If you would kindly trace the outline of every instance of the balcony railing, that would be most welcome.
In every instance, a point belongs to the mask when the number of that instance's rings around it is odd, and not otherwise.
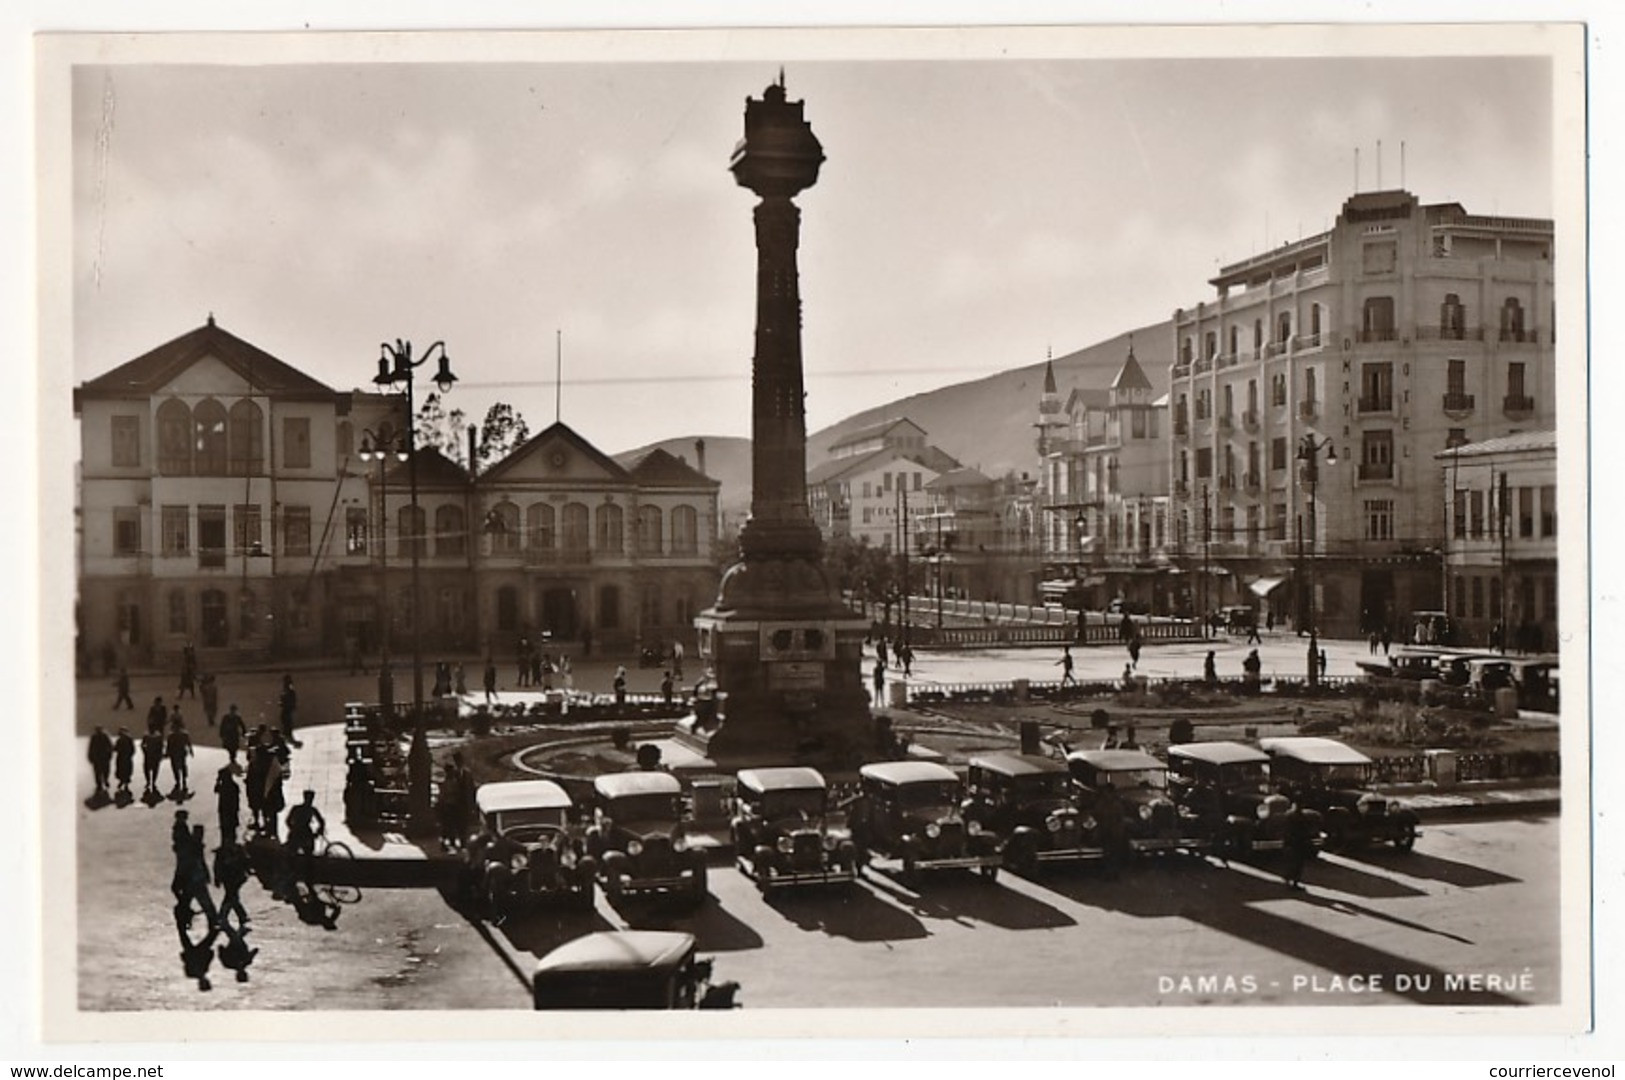
[[[1249,409],[1242,413],[1242,422],[1245,429],[1249,431],[1256,431],[1259,425],[1259,416],[1256,410]]]
[[[524,561],[527,565],[587,565],[593,563],[594,553],[590,547],[529,547],[522,550]]]
[[[1221,354],[1216,358],[1217,362],[1216,366],[1220,369],[1235,366],[1239,361],[1239,357],[1237,353],[1232,352]]]
[[[1236,485],[1236,479],[1234,475],[1221,475],[1218,480],[1218,486],[1220,491],[1231,491],[1235,489]]]
[[[1416,338],[1420,341],[1482,341],[1484,336],[1482,327],[1418,326],[1416,330]]]
[[[1526,417],[1535,411],[1535,403],[1533,397],[1525,395],[1505,395],[1503,402],[1503,412],[1510,418],[1519,418]]]
[[[1363,414],[1368,413],[1384,413],[1393,411],[1393,398],[1391,394],[1384,395],[1362,395],[1358,401],[1358,411]]]
[[[1212,358],[1203,358],[1195,361],[1192,367],[1195,374],[1202,374],[1212,370],[1213,364]]]
[[[1364,344],[1386,342],[1397,340],[1397,330],[1393,328],[1382,328],[1360,331],[1358,337],[1359,342]]]
[[[1271,358],[1282,355],[1287,349],[1287,342],[1276,341],[1270,343],[1265,346],[1264,353],[1267,358]]]
[[[1226,431],[1231,431],[1234,427],[1234,418],[1233,414],[1227,413],[1218,417],[1218,424],[1220,429]]]
[[[1302,419],[1314,419],[1318,414],[1318,403],[1313,398],[1299,402],[1299,414]]]
[[[198,564],[201,569],[223,569],[226,564],[227,552],[225,548],[200,548],[198,552]]]
[[[1173,434],[1177,437],[1184,437],[1188,435],[1189,431],[1189,425],[1187,420],[1183,416],[1177,417],[1173,420]]]
[[[1261,486],[1261,477],[1259,473],[1254,471],[1249,470],[1243,474],[1243,483],[1245,488],[1250,491],[1257,491]]]
[[[1457,392],[1443,394],[1442,409],[1448,413],[1467,413],[1473,411],[1475,407],[1475,395]]]
[[[1361,463],[1358,467],[1358,479],[1362,481],[1391,481],[1393,477],[1393,463],[1388,461],[1383,463]]]
[[[1321,348],[1323,341],[1323,335],[1316,333],[1314,334],[1295,336],[1292,340],[1292,347],[1294,351],[1303,351]]]
[[[1535,330],[1501,329],[1499,333],[1499,341],[1503,343],[1533,343],[1538,339]]]

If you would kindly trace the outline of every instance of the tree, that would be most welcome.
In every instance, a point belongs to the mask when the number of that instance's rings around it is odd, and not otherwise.
[[[489,408],[481,426],[478,444],[479,464],[482,468],[493,462],[500,460],[526,441],[530,435],[528,425],[520,413],[509,404],[498,401]]]
[[[448,458],[465,467],[468,463],[464,442],[465,438],[466,416],[459,408],[446,412],[438,393],[430,392],[419,407],[416,428],[416,443],[421,446],[433,446]]]

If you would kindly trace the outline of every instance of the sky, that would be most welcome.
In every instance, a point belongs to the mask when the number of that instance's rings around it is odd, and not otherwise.
[[[207,318],[340,390],[368,384],[383,340],[444,341],[461,381],[448,402],[476,421],[495,400],[513,403],[536,431],[555,417],[555,362],[562,356],[561,418],[611,454],[674,435],[747,435],[755,278],[751,195],[725,169],[742,127],[743,102],[779,76],[777,62],[716,63],[150,64],[78,67],[72,80],[74,381],[84,381],[202,324]],[[818,184],[802,194],[801,281],[809,431],[904,395],[1061,355],[1208,299],[1217,266],[1327,227],[1351,191],[1400,186],[1400,144],[1405,143],[1405,185],[1424,201],[1458,201],[1477,214],[1552,215],[1551,65],[1541,58],[1318,58],[796,61],[784,65],[789,97],[801,101],[827,156]]]

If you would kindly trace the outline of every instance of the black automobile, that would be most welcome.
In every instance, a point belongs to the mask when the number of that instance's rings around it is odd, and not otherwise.
[[[594,906],[596,862],[584,853],[582,841],[570,820],[572,801],[561,786],[545,779],[487,783],[478,788],[475,799],[482,826],[466,852],[468,893],[491,915],[505,918],[540,904],[556,902],[587,910]]]
[[[611,898],[649,894],[679,896],[698,908],[709,894],[705,853],[691,845],[687,832],[687,810],[680,781],[669,773],[653,771],[601,775],[594,780],[594,820],[587,832],[587,851],[596,861],[600,884]]]
[[[1290,799],[1272,788],[1268,755],[1259,749],[1230,741],[1182,743],[1168,748],[1171,786],[1176,804],[1195,819],[1212,852],[1226,857],[1285,850],[1288,838],[1288,814],[1294,808]],[[1305,832],[1319,837],[1320,815],[1305,807]]]
[[[942,765],[922,760],[867,764],[860,769],[861,797],[855,805],[852,820],[854,839],[861,850],[900,862],[905,879],[914,880],[921,869],[974,868],[990,879],[995,878],[1001,864],[1000,839],[975,820],[962,816],[963,786],[957,774]]]
[[[861,858],[843,813],[830,806],[827,782],[815,768],[803,767],[741,769],[736,778],[736,811],[730,828],[738,866],[765,893],[781,885],[850,883],[856,879]]]
[[[695,936],[679,931],[632,930],[595,932],[565,943],[544,956],[537,964],[531,981],[534,1009],[723,1009],[736,1007],[737,984],[712,982],[712,960],[697,958]]]
[[[1367,755],[1337,740],[1323,737],[1264,737],[1259,744],[1270,757],[1272,776],[1281,791],[1299,805],[1317,811],[1321,816],[1326,848],[1347,849],[1385,842],[1404,852],[1412,849],[1419,834],[1419,815],[1371,789],[1370,778],[1373,761]]]
[[[1119,815],[1127,851],[1138,856],[1180,852],[1199,854],[1209,849],[1212,840],[1195,814],[1177,803],[1170,790],[1168,766],[1145,751],[1125,749],[1078,750],[1068,755],[1067,766],[1080,794],[1080,805],[1098,820],[1114,810]]]
[[[1094,817],[1081,811],[1066,766],[1051,758],[1029,754],[994,753],[971,757],[968,766],[964,816],[1003,840],[1003,865],[1022,873],[1030,873],[1045,865],[1098,860],[1104,856]]]

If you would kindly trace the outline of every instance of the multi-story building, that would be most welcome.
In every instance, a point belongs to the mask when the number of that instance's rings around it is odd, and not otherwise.
[[[83,652],[138,663],[172,658],[190,641],[212,663],[308,654],[336,655],[349,646],[404,652],[420,617],[423,646],[434,651],[503,648],[526,630],[573,639],[589,628],[607,648],[683,633],[716,586],[711,550],[717,527],[717,483],[658,450],[624,470],[562,424],[553,425],[477,478],[431,447],[416,450],[417,508],[412,507],[400,396],[334,390],[215,325],[207,324],[79,386],[73,398],[81,429],[79,630]],[[419,563],[417,588],[410,573],[414,550]]]
[[[850,434],[831,446],[828,460],[809,470],[807,486],[810,513],[826,537],[847,536],[885,550],[898,550],[907,531],[904,524],[925,501],[924,484],[961,466],[950,455],[927,443],[925,431],[905,418],[871,425]]]
[[[1047,369],[1038,422],[1042,496],[1045,514],[1043,559],[1052,568],[1046,579],[1047,594],[1095,609],[1103,608],[1111,599],[1121,599],[1134,607],[1162,613],[1180,608],[1179,568],[1172,557],[1174,534],[1169,525],[1168,396],[1157,396],[1133,352],[1132,346],[1108,389],[1075,389],[1061,408],[1052,369]]]
[[[1450,445],[1555,425],[1551,221],[1470,215],[1457,203],[1422,205],[1411,192],[1394,190],[1356,194],[1346,201],[1332,229],[1224,267],[1212,281],[1218,297],[1174,313],[1172,480],[1178,536],[1190,567],[1204,560],[1221,572],[1200,604],[1211,608],[1261,595],[1302,622],[1312,610],[1324,631],[1348,635],[1385,625],[1401,629],[1407,611],[1437,606],[1445,502],[1434,454]]]
[[[1533,651],[1555,648],[1558,640],[1556,432],[1548,430],[1526,432],[1459,446],[1436,454],[1446,493],[1445,585],[1443,604],[1468,644],[1491,644],[1498,628],[1504,628],[1503,645]]]

